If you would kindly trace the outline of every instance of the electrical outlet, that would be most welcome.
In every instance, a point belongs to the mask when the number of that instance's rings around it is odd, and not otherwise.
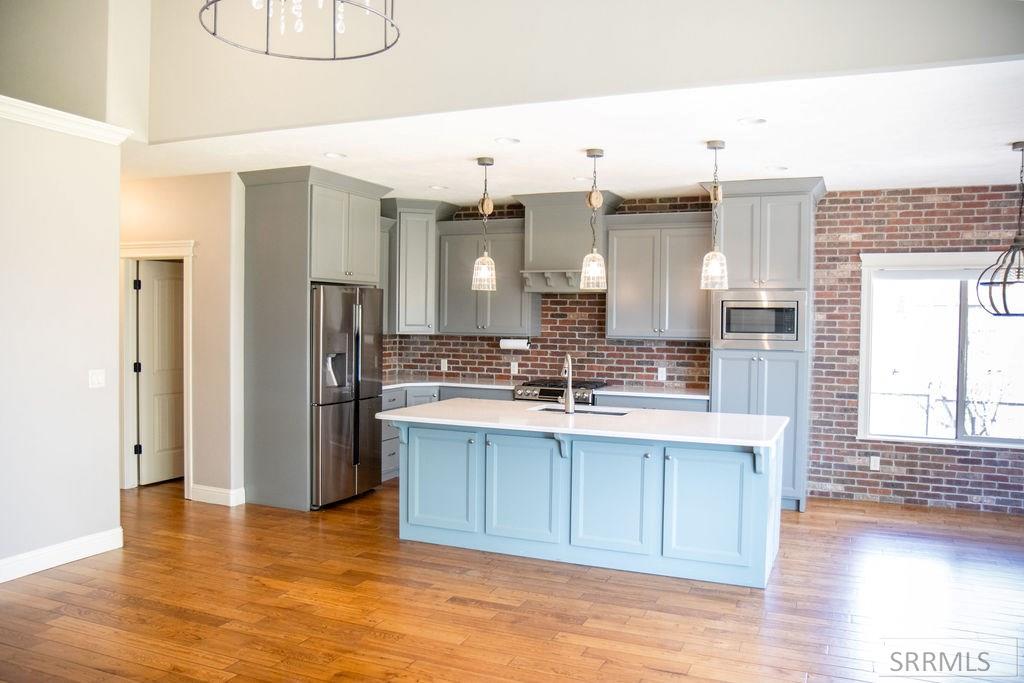
[[[519,372],[519,365],[518,361],[510,361],[510,373],[513,375],[517,375]]]
[[[659,367],[657,370],[657,381],[667,381],[667,369],[663,367]]]
[[[105,369],[90,369],[88,373],[88,386],[90,389],[103,388],[106,386],[106,376]]]
[[[440,368],[441,372],[447,372],[448,370],[448,359],[441,359],[440,364]]]
[[[880,456],[870,456],[869,467],[871,471],[880,471]]]

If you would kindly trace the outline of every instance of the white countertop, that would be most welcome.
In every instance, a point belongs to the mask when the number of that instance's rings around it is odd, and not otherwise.
[[[643,409],[587,408],[627,414],[619,415],[577,413],[571,416],[561,412],[538,410],[552,405],[531,402],[503,401],[459,398],[381,412],[375,417],[386,421],[458,426],[478,428],[636,439],[653,441],[758,447],[773,446],[790,420],[785,417]]]
[[[383,385],[384,390],[403,388],[413,386],[444,386],[482,389],[513,390],[520,382],[480,379],[432,379],[428,377],[400,377],[387,381]],[[609,385],[594,391],[595,394],[652,398],[699,400],[709,401],[709,394],[682,389],[675,389],[663,387],[648,387],[640,385]]]

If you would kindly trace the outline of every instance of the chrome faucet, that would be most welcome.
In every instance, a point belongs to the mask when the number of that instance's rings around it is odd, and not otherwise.
[[[564,412],[567,414],[575,414],[575,403],[572,376],[572,359],[570,354],[566,353],[563,367],[562,374],[567,380],[563,398],[561,402],[564,404]]]

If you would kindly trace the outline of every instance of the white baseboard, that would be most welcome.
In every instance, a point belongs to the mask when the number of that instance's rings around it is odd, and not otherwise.
[[[201,502],[232,507],[245,504],[245,492],[243,488],[228,489],[197,484],[193,484],[191,488],[191,500]]]
[[[123,547],[123,532],[121,526],[116,528],[73,539],[6,558],[0,559],[0,583],[98,554]]]

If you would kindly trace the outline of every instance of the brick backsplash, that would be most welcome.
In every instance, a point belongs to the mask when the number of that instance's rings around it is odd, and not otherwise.
[[[995,186],[872,190],[828,193],[818,205],[815,256],[815,345],[813,363],[809,469],[810,494],[818,496],[1024,514],[1024,452],[1010,449],[956,447],[857,440],[860,322],[860,254],[864,252],[924,252],[1004,249],[1011,240],[1015,218],[1016,186]],[[581,377],[603,377],[618,383],[656,384],[656,367],[667,367],[670,386],[707,390],[709,349],[706,342],[653,342],[605,340],[604,335],[604,294],[544,295],[542,307],[542,331],[529,352],[501,351],[494,338],[441,336],[389,337],[385,341],[386,369],[439,374],[440,359],[448,357],[450,375],[508,378],[508,362],[518,359],[522,374],[514,379],[554,375],[561,369],[561,358],[567,350],[580,359],[578,370]],[[707,196],[624,199],[617,214],[708,210]],[[522,217],[521,204],[498,207],[497,217]],[[869,470],[869,456],[879,455],[884,465],[879,473]],[[476,207],[464,207],[455,217],[476,219]]]
[[[571,353],[574,360],[574,375],[579,378],[601,378],[617,384],[661,385],[700,391],[708,390],[708,342],[609,340],[605,338],[605,295],[601,293],[581,294],[546,294],[542,296],[541,334],[531,339],[531,349],[527,351],[501,350],[495,337],[437,335],[423,336],[388,336],[385,346],[385,370],[391,372],[425,373],[440,376],[440,359],[448,359],[448,376],[465,378],[479,376],[505,381],[558,376],[566,353]],[[656,382],[658,367],[666,367],[667,382]],[[519,374],[514,377],[510,375],[510,361],[519,361]]]

